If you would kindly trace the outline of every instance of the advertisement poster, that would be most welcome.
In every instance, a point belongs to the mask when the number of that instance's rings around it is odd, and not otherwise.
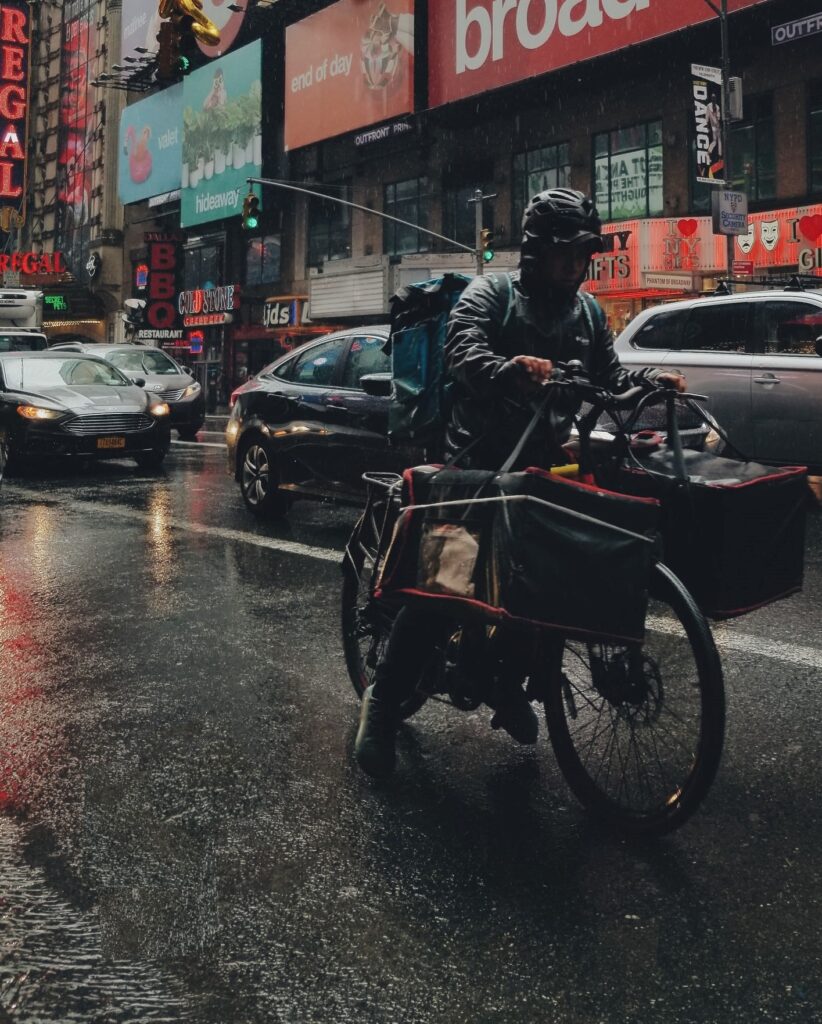
[[[152,53],[157,51],[157,36],[161,22],[157,0],[122,0],[121,63],[125,57],[137,57],[146,56],[137,52],[137,47],[143,48]]]
[[[120,202],[126,205],[181,188],[183,87],[180,83],[124,109],[121,119],[119,134],[119,167],[118,180]]]
[[[438,0],[428,5],[429,105],[436,106],[556,70],[716,18],[716,14],[704,0],[516,0]],[[727,0],[730,14],[755,5],[763,0]]]
[[[57,209],[57,248],[64,252],[69,270],[79,277],[86,263],[91,232],[91,198],[95,127],[93,120],[93,108],[96,97],[93,93],[91,67],[96,46],[96,19],[89,3],[81,15],[63,23],[62,63],[60,81],[61,104],[59,118]]]
[[[244,23],[248,3],[234,5],[240,9],[231,11],[226,0],[202,0],[202,14],[212,22],[220,32],[220,44],[215,47],[208,46],[198,41],[199,48],[210,58],[218,57],[228,52],[235,43]]]
[[[722,146],[722,76],[721,69],[692,63],[691,68],[692,84],[691,88],[696,146],[696,181],[715,185],[724,181],[724,162]]]
[[[183,127],[181,192],[181,226],[190,226],[241,214],[244,196],[248,193],[247,178],[262,175],[261,43],[257,41],[192,73],[183,82]]]
[[[340,0],[331,6],[287,28],[286,33],[285,106],[285,149],[289,150],[413,111],[414,47],[414,0]]]

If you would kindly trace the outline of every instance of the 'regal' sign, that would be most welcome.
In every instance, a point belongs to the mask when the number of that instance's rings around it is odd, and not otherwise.
[[[29,3],[0,3],[0,215],[11,206],[12,220],[7,213],[0,218],[6,231],[12,222],[16,227],[22,225],[25,199],[27,136],[29,100],[30,11]]]
[[[429,99],[432,107],[499,87],[667,34],[716,17],[704,0],[513,0],[441,0],[429,5]],[[728,10],[733,13],[763,0],[728,0]]]

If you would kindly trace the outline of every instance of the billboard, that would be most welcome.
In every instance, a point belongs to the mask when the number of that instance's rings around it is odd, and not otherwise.
[[[181,226],[189,226],[241,214],[243,199],[248,190],[247,178],[262,175],[262,139],[261,42],[257,41],[192,73],[183,82],[183,131],[181,187]]]
[[[88,261],[91,232],[92,183],[97,127],[94,121],[94,107],[97,97],[92,86],[92,66],[97,45],[97,20],[92,0],[80,0],[70,9],[77,12],[77,16],[63,22],[58,145],[58,163],[56,247],[64,252],[69,269],[78,278]]]
[[[158,0],[122,0],[121,61],[126,57],[135,57],[146,56],[137,52],[136,47],[144,48],[153,53],[157,50],[157,37],[161,21],[158,11]]]
[[[30,9],[28,3],[4,3],[0,9],[0,36],[2,40],[3,58],[0,73],[0,114],[2,118],[2,130],[0,134],[0,229],[7,231],[14,226],[19,227],[24,223],[26,199],[26,162],[28,130],[30,46]]]
[[[285,149],[289,150],[413,111],[414,49],[414,0],[339,0],[335,4],[286,28],[285,110]]]
[[[206,17],[219,29],[221,38],[217,47],[208,46],[198,41],[198,45],[202,52],[210,58],[218,57],[224,54],[231,48],[242,28],[246,13],[247,3],[239,10],[231,11],[225,0],[202,0],[202,14]]]
[[[118,181],[120,202],[125,205],[181,188],[183,87],[180,83],[122,110],[119,132],[119,158]]]
[[[504,0],[439,0],[429,5],[429,104],[436,106],[542,74],[698,24],[717,17],[703,0]],[[765,0],[728,0],[728,12],[735,12]]]

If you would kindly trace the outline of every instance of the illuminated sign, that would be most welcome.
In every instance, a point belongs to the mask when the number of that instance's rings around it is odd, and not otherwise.
[[[201,330],[188,332],[189,346],[191,354],[201,354],[203,350],[204,339],[204,335]]]
[[[229,313],[216,313],[210,314],[191,315],[185,316],[183,322],[186,327],[193,326],[215,326],[231,324],[233,321],[233,315]]]
[[[149,268],[148,264],[143,263],[136,265],[134,273],[134,285],[136,290],[143,290],[148,286]]]
[[[0,253],[0,273],[5,273],[11,271],[20,272],[26,275],[45,274],[61,274],[67,271],[62,252],[46,253],[24,252],[15,251],[11,253]]]
[[[226,285],[228,286],[186,291],[180,293],[178,301],[178,308],[180,315],[187,317],[201,315],[206,316],[217,313],[227,313],[239,307],[240,303],[240,290],[239,285]],[[221,319],[213,322],[225,322]]]
[[[54,312],[70,312],[70,307],[65,297],[61,295],[44,295],[44,304]]]
[[[145,316],[145,327],[138,332],[138,339],[172,340],[182,338],[183,331],[176,305],[178,290],[177,278],[180,264],[179,254],[180,246],[179,239],[173,236],[150,233],[145,236],[148,249],[148,275]]]
[[[307,296],[287,296],[283,297],[271,297],[266,300],[263,313],[263,326],[267,328],[273,328],[292,327],[310,322],[309,317],[309,305]]]
[[[30,47],[30,6],[21,2],[0,4],[0,213],[4,224],[23,225],[25,218],[26,192],[26,168]]]

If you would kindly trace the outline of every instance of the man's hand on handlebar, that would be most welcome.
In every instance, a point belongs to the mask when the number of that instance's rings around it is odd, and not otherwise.
[[[538,390],[540,386],[550,379],[554,366],[551,360],[525,355],[518,355],[512,358],[511,362],[518,366],[522,372],[518,382],[520,389],[526,393],[532,393]]]
[[[678,393],[683,393],[686,391],[687,383],[686,377],[678,371],[667,371],[657,375],[654,379],[654,383],[675,389]]]

